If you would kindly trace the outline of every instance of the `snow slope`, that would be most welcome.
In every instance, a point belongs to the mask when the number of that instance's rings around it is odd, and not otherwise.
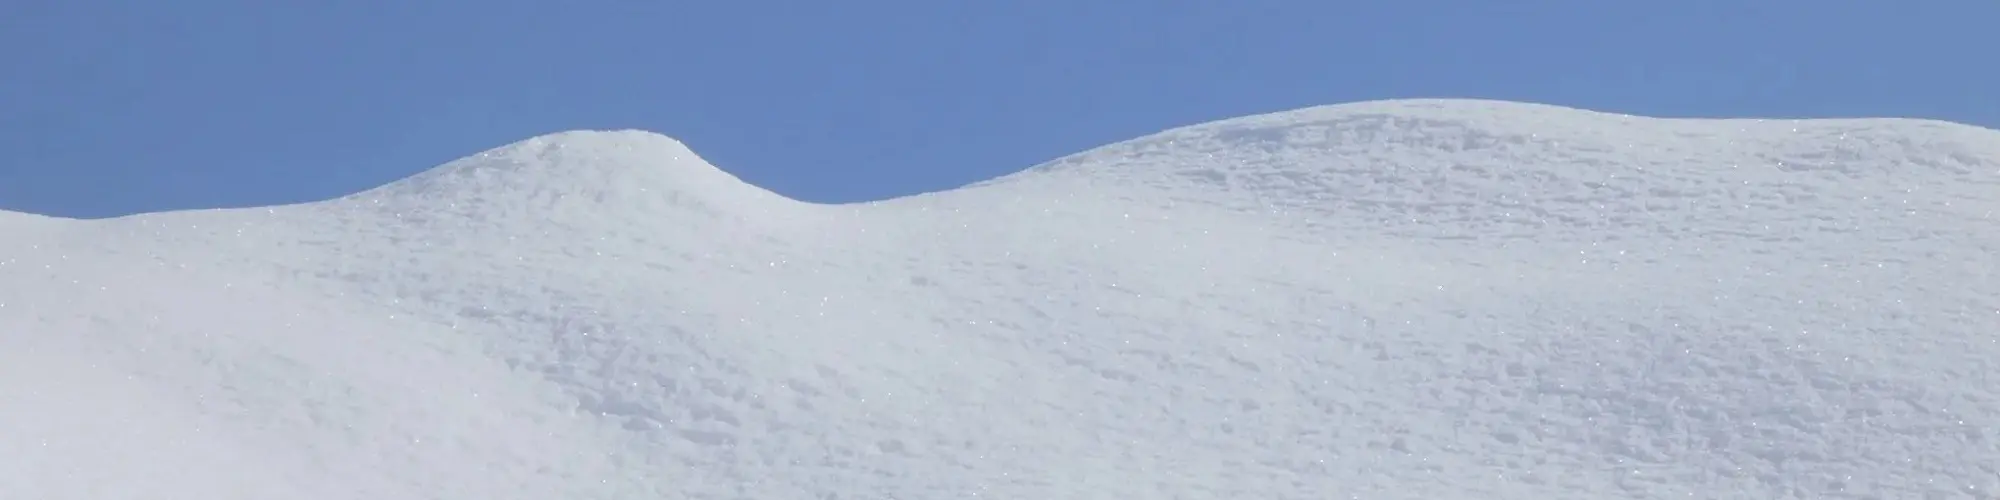
[[[737,181],[670,138],[638,131],[559,133],[494,149],[371,191],[302,205],[70,220],[0,212],[0,453],[0,498],[81,499],[1003,498],[1990,499],[2000,496],[2000,275],[2000,132],[1920,120],[1709,120],[1645,118],[1529,104],[1464,100],[1405,100],[1320,107],[1195,125],[1104,147],[957,190],[854,205],[807,205]]]

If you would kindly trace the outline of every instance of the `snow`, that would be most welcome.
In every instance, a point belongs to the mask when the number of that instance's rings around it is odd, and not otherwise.
[[[960,189],[868,203],[827,206],[794,201],[735,179],[673,139],[641,131],[571,131],[500,147],[364,193],[314,203],[75,220],[0,212],[0,499],[1006,498],[1993,499],[2000,488],[2000,230],[2000,132],[1908,119],[1786,120],[1648,118],[1532,104],[1470,100],[1397,100],[1326,106],[1194,125],[1095,149]]]

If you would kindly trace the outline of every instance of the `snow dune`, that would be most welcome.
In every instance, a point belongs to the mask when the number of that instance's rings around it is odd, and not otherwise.
[[[800,203],[736,180],[671,138],[639,131],[579,131],[529,138],[351,197],[296,205],[73,220],[0,212],[0,452],[0,499],[1244,498],[1355,499],[1994,499],[2000,482],[2000,132],[1922,120],[1657,119],[1520,103],[1410,99],[1328,106],[1193,125],[1103,147],[957,190],[845,206]]]

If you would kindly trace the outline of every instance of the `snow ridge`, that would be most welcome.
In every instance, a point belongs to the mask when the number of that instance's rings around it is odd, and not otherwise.
[[[2000,133],[1937,121],[1878,119],[1771,120],[1759,119],[1659,119],[1532,104],[1477,100],[1422,99],[1332,105],[1184,127],[1074,155],[992,183],[1016,182],[1023,178],[1058,177],[1057,183],[1085,182],[1150,188],[1148,197],[1215,205],[1238,212],[1351,222],[1357,226],[1327,229],[1370,231],[1386,226],[1399,236],[1451,238],[1600,238],[1607,232],[1670,235],[1694,225],[1746,235],[1793,216],[1795,204],[1867,206],[1890,213],[1906,208],[1910,191],[1934,185],[1947,191],[1926,197],[1958,225],[1933,230],[1963,232],[1965,223],[1987,220],[1996,172],[1991,159],[2000,156]],[[1890,189],[1856,189],[1869,183],[1887,183]],[[1439,233],[1459,229],[1479,230],[1480,235]],[[1873,161],[1886,153],[1894,161]]]
[[[29,452],[0,459],[0,498],[186,498],[1438,498],[1553,499],[1988,498],[2000,485],[2000,336],[2000,234],[1989,230],[2000,201],[2000,133],[1918,120],[1701,120],[1646,118],[1523,103],[1411,99],[1328,106],[1193,125],[1107,146],[959,190],[840,207],[802,203],[741,183],[666,136],[634,131],[561,133],[498,148],[368,192],[315,204],[40,223],[47,228],[0,240],[0,448]]]

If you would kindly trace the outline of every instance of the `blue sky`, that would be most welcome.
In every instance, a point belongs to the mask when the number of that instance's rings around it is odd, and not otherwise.
[[[1984,0],[1906,2],[1708,1],[1433,1],[1359,2],[1262,0],[705,2],[570,0],[268,2],[244,0],[21,0],[0,7],[0,209],[79,217],[318,200],[373,187],[483,149],[548,132],[584,128],[641,128],[677,136],[713,163],[755,184],[806,201],[846,203],[944,189],[1009,173],[1058,156],[1179,125],[1313,105],[1398,97],[1499,98],[1665,116],[1888,116],[1938,118],[2000,129],[2000,2]]]

